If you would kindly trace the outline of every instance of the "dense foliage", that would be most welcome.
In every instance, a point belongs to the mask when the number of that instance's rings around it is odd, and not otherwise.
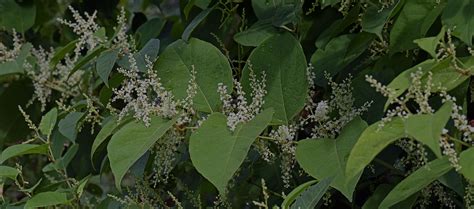
[[[474,0],[190,0],[80,1],[0,0],[0,195],[2,208],[209,208],[392,208],[474,208],[474,129],[472,121],[474,97],[474,48]]]

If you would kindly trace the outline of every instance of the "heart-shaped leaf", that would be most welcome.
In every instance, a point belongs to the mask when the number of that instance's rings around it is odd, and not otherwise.
[[[352,200],[352,194],[359,179],[362,173],[361,171],[354,177],[349,178],[345,174],[346,163],[352,148],[361,134],[367,126],[366,122],[359,118],[356,118],[346,125],[337,139],[306,139],[299,142],[296,151],[296,159],[303,169],[309,174],[317,179],[324,179],[334,176],[334,181],[332,181],[331,186],[335,188],[345,195],[350,200]]]
[[[250,71],[250,65],[256,75],[260,76],[263,71],[266,75],[267,94],[264,98],[265,102],[263,108],[275,108],[273,123],[286,124],[301,111],[305,104],[308,87],[306,72],[307,63],[301,46],[298,41],[289,33],[284,33],[275,35],[267,39],[256,48],[251,54],[248,60],[249,62],[244,68],[241,80],[243,89],[247,92],[251,92],[249,79]]]
[[[450,103],[445,103],[435,114],[417,115],[410,116],[407,118],[395,117],[389,122],[385,123],[383,127],[379,127],[380,122],[375,123],[368,127],[362,134],[353,148],[347,162],[346,175],[351,178],[356,177],[375,157],[379,153],[390,144],[399,139],[405,137],[411,137],[421,142],[426,145],[440,158],[441,154],[438,142],[443,129],[450,117],[452,104]]]
[[[244,160],[251,146],[254,141],[268,125],[272,119],[273,113],[273,109],[267,109],[248,122],[238,124],[233,133],[229,130],[226,124],[227,117],[221,113],[212,113],[203,123],[200,128],[193,133],[190,140],[189,150],[192,162],[196,169],[200,173],[214,185],[223,196],[226,192],[227,184]]]
[[[232,89],[232,71],[229,63],[224,55],[215,47],[210,43],[194,38],[190,38],[189,43],[179,40],[168,46],[160,56],[155,66],[162,83],[167,89],[171,90],[174,96],[179,99],[183,99],[187,97],[187,89],[188,83],[191,77],[191,72],[193,68],[196,72],[197,94],[194,99],[194,105],[197,110],[207,112],[217,111],[221,104],[217,90],[218,84],[222,83],[228,87],[228,89]]]
[[[130,168],[146,151],[152,147],[154,143],[162,137],[172,126],[175,123],[176,119],[169,120],[154,116],[155,117],[151,117],[150,126],[146,127],[143,122],[137,121],[133,121],[125,125],[113,135],[107,147],[111,170],[115,177],[115,186],[120,190],[121,181],[125,174]]]

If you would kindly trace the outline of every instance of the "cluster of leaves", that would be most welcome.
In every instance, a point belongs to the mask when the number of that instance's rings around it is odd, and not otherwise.
[[[150,208],[161,207],[192,208],[213,207],[252,208],[443,208],[474,208],[473,126],[468,122],[472,118],[474,59],[473,41],[474,30],[474,4],[472,0],[312,0],[226,0],[78,1],[0,0],[0,150],[0,198],[4,208],[70,207],[75,208]]]

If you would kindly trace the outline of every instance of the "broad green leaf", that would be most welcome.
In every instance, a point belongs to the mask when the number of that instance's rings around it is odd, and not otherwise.
[[[375,157],[379,153],[390,144],[399,139],[405,137],[411,137],[421,142],[426,145],[439,157],[441,156],[439,145],[439,138],[445,125],[449,119],[451,112],[452,103],[445,103],[435,114],[414,115],[407,118],[395,117],[389,122],[386,122],[382,128],[379,127],[380,122],[375,123],[368,127],[362,134],[357,142],[354,146],[347,161],[346,174],[349,178],[356,177]]]
[[[21,47],[21,50],[18,56],[15,60],[8,61],[3,63],[0,63],[0,76],[5,75],[11,74],[22,73],[24,72],[24,68],[23,66],[30,54],[30,50],[32,49],[32,45],[29,43],[25,44]]]
[[[444,37],[445,33],[445,28],[443,27],[438,35],[434,37],[427,37],[414,40],[414,44],[415,42],[419,47],[427,52],[431,55],[431,57],[435,58],[437,57],[436,53],[437,54],[436,50],[439,44],[440,40]]]
[[[176,119],[168,120],[153,116],[151,119],[150,126],[146,127],[141,121],[133,121],[125,125],[113,135],[107,147],[108,155],[110,162],[110,166],[115,177],[115,186],[120,190],[121,181],[125,174],[134,163],[148,150],[152,147],[154,143],[160,139],[172,126],[175,123]]]
[[[317,180],[311,180],[300,185],[294,189],[287,195],[286,194],[285,198],[282,203],[281,208],[289,208],[292,203],[297,199],[300,194],[304,192],[307,188],[314,184],[318,182]]]
[[[197,171],[213,184],[218,190],[221,195],[226,194],[226,188],[229,181],[240,166],[246,157],[251,145],[271,121],[273,113],[273,109],[267,109],[256,116],[251,120],[245,123],[239,123],[233,133],[227,128],[226,122],[227,118],[222,113],[216,112],[210,115],[195,132],[191,135],[189,147],[190,156],[193,164]]]
[[[411,116],[404,121],[405,130],[406,134],[412,137],[426,145],[434,152],[436,156],[441,157],[441,153],[439,145],[439,138],[442,133],[442,131],[445,126],[451,115],[452,107],[452,103],[446,103],[434,114],[427,114],[417,115]]]
[[[195,38],[191,38],[188,44],[181,40],[179,40],[168,46],[160,56],[155,65],[155,69],[158,74],[164,87],[172,91],[173,95],[178,99],[184,99],[187,95],[186,91],[193,67],[196,72],[196,82],[198,86],[197,93],[194,99],[194,106],[198,111],[209,112],[218,111],[221,103],[217,89],[218,84],[222,83],[228,87],[228,89],[232,89],[232,71],[229,63],[224,55],[216,47],[209,43]]]
[[[443,11],[442,18],[443,23],[449,28],[454,29],[453,34],[467,44],[472,46],[472,42],[474,34],[474,13],[471,11],[474,11],[474,2],[471,0],[448,0],[446,7]]]
[[[204,10],[195,17],[189,24],[185,29],[182,35],[182,39],[185,41],[188,41],[189,39],[191,34],[198,25],[208,16],[213,9],[214,8],[209,8]]]
[[[428,30],[442,11],[444,7],[443,3],[438,4],[436,1],[428,0],[408,0],[405,4],[396,20],[392,29],[390,33],[390,52],[393,53],[411,49],[415,48],[416,46],[413,42],[413,40],[421,38],[426,34]]]
[[[472,163],[474,159],[474,148],[470,148],[460,153],[459,165],[461,166],[461,170],[460,171],[467,180],[474,181],[474,164]]]
[[[333,180],[332,176],[327,178],[323,179],[318,183],[309,187],[303,192],[298,197],[293,205],[291,205],[291,209],[314,209],[329,187],[329,186]]]
[[[395,9],[399,5],[402,0],[398,0],[390,6],[385,8],[381,9],[379,5],[375,4],[373,4],[367,8],[362,17],[362,21],[361,24],[362,30],[371,33],[375,34],[381,39],[383,39],[381,33],[386,22],[389,20],[392,13]]]
[[[357,141],[358,138],[367,126],[367,124],[361,118],[356,118],[345,126],[337,139],[306,139],[298,142],[298,145],[296,151],[296,158],[301,167],[309,174],[315,178],[320,180],[331,177],[334,177],[334,181],[330,185],[340,191],[347,199],[352,200],[352,195],[356,185],[363,171],[359,171],[357,175],[353,176],[346,176],[345,171],[347,160],[352,148]]]
[[[136,34],[138,37],[140,47],[145,45],[149,40],[156,38],[160,34],[166,23],[166,20],[161,18],[154,18],[149,20],[140,26],[137,30]]]
[[[58,127],[61,134],[66,137],[73,142],[75,141],[77,134],[77,125],[84,115],[84,113],[82,112],[72,112],[65,116],[66,117],[59,121]]]
[[[246,46],[258,46],[264,41],[275,34],[279,32],[278,31],[270,22],[266,21],[258,21],[249,28],[246,30],[238,33],[234,35],[234,40],[241,45]]]
[[[19,171],[13,167],[5,166],[0,165],[0,183],[2,182],[1,178],[9,178],[15,180],[19,173]]]
[[[13,0],[0,0],[0,29],[3,28],[10,30],[14,29],[18,32],[23,33],[27,30],[32,27],[35,22],[36,12],[36,4],[28,4],[28,6],[21,6]]]
[[[25,205],[25,209],[36,208],[51,206],[68,204],[69,202],[67,198],[67,194],[62,192],[43,192],[35,195],[27,201]]]
[[[52,108],[48,113],[43,116],[39,125],[39,129],[41,132],[43,134],[49,137],[56,124],[57,120],[58,112],[57,108]]]
[[[119,49],[112,49],[102,52],[102,54],[97,58],[96,65],[96,70],[99,76],[108,88],[108,82],[109,76],[111,72],[118,57],[119,51]]]
[[[119,130],[122,126],[126,124],[132,120],[132,118],[126,118],[119,122],[117,117],[113,116],[104,125],[96,136],[92,145],[91,152],[91,161],[93,158],[95,153],[101,144],[106,141],[109,137]]]
[[[16,144],[18,145],[13,145],[8,147],[0,153],[0,163],[4,162],[8,159],[14,157],[29,154],[46,154],[48,151],[48,145],[44,144],[45,145],[29,144]]]
[[[266,87],[267,93],[264,98],[265,102],[263,108],[274,108],[275,112],[272,123],[286,124],[297,115],[301,111],[305,104],[308,87],[308,82],[306,76],[306,69],[307,65],[304,53],[298,41],[289,33],[282,34],[278,34],[266,40],[257,47],[250,55],[242,73],[241,83],[244,90],[249,96],[251,91],[249,76],[250,72],[249,64],[256,76],[260,79],[262,73],[266,73]]]
[[[342,35],[338,37],[334,38],[328,43],[324,49],[319,49],[312,55],[311,59],[311,63],[313,64],[316,75],[316,84],[317,84],[323,87],[326,83],[324,79],[324,72],[330,73],[329,75],[333,76],[341,71],[364,52],[372,41],[375,35],[368,33],[363,32],[356,35],[354,34],[350,34]]]
[[[452,169],[452,167],[447,157],[443,157],[432,161],[428,163],[424,166],[414,172],[407,177],[402,181],[396,185],[381,203],[379,208],[388,208],[393,205],[404,200],[417,192],[427,186],[434,181]]]

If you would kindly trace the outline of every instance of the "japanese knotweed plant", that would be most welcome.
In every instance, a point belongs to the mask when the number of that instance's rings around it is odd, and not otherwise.
[[[400,0],[329,0],[262,0],[240,1],[223,0],[107,1],[97,4],[86,1],[26,1],[0,0],[0,203],[2,208],[339,208],[474,208],[473,131],[473,55],[474,19],[471,0],[404,1]]]

